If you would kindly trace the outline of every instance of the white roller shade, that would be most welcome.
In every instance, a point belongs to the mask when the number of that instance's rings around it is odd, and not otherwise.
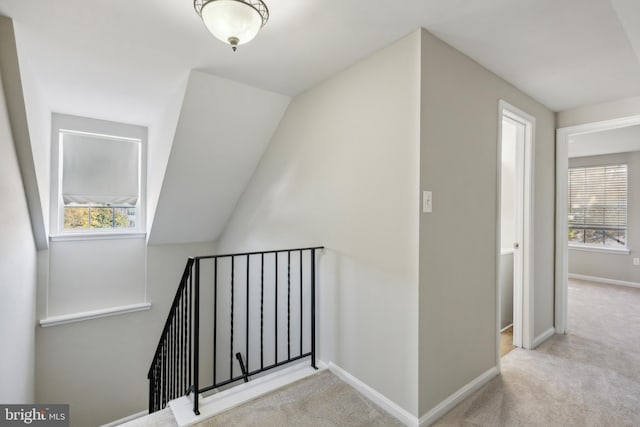
[[[75,203],[90,204],[133,205],[137,203],[139,187],[139,141],[114,139],[103,137],[79,134],[63,133],[63,162],[62,195],[65,204]]]

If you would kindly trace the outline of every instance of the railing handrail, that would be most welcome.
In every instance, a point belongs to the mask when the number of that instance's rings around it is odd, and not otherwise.
[[[153,356],[151,366],[148,372],[148,379],[151,375],[152,369],[162,347],[164,337],[165,337],[169,328],[171,321],[175,314],[175,308],[180,296],[183,289],[186,286],[188,277],[189,277],[191,269],[195,261],[194,257],[190,257],[187,261],[183,274],[180,280],[179,285],[173,300],[168,314],[157,346]]]
[[[317,246],[315,247],[298,248],[286,249],[270,250],[264,251],[258,251],[238,253],[233,253],[213,255],[199,256],[193,257],[194,260],[198,260],[220,258],[235,257],[255,255],[292,252],[314,250],[321,250],[326,248],[323,246]]]
[[[231,253],[189,257],[163,327],[147,376],[149,380],[149,412],[164,408],[170,400],[180,396],[183,392],[187,394],[193,392],[193,412],[199,416],[199,394],[215,388],[243,379],[246,383],[250,375],[261,373],[282,365],[310,356],[311,366],[316,369],[316,297],[315,293],[316,269],[316,251],[325,250],[324,246],[310,246],[310,247]],[[287,323],[287,345],[290,346],[291,286],[291,254],[299,251],[300,297],[300,355],[294,356],[288,347],[286,361],[278,356],[278,254],[287,254]],[[214,260],[214,296],[213,355],[214,361],[212,386],[201,387],[199,371],[200,345],[200,260]],[[218,382],[216,378],[216,330],[218,259],[231,259],[231,324],[230,365],[229,380]],[[240,352],[235,354],[242,372],[242,377],[233,377],[234,307],[233,303],[234,287],[234,259],[242,257],[246,258],[246,321],[245,366]],[[275,262],[275,359],[273,365],[264,366],[262,361],[263,343],[262,317],[263,313],[264,271],[265,254],[275,254],[270,260]],[[249,275],[250,263],[255,255],[261,255],[260,298],[260,368],[251,370],[249,364]],[[310,312],[310,351],[303,353],[303,252],[309,252],[311,256],[309,260]]]

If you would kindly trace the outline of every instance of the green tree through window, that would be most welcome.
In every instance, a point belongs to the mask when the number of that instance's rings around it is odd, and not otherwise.
[[[135,215],[135,208],[120,208],[94,206],[90,207],[65,207],[64,212],[64,229],[86,229],[90,228],[95,229],[126,228],[130,228],[135,226],[128,213]]]

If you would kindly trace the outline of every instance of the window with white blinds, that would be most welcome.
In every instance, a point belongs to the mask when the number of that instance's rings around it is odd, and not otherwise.
[[[140,126],[61,114],[52,113],[51,222],[52,237],[67,239],[88,240],[110,234],[109,238],[117,238],[124,234],[127,239],[146,230],[145,218],[146,178],[146,155],[147,129]]]
[[[627,239],[628,170],[627,164],[616,164],[603,166],[570,168],[568,172],[568,239],[570,244],[619,248],[625,248]]]
[[[137,205],[140,192],[140,162],[141,140],[114,136],[90,134],[65,130],[60,130],[61,167],[61,198],[64,204],[63,227],[64,231],[93,232],[97,230],[109,230],[130,231],[136,228],[138,221]]]

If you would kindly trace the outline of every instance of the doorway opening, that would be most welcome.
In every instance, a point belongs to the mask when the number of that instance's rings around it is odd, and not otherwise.
[[[627,239],[627,221],[632,222],[634,217],[627,214],[627,202],[632,199],[633,191],[627,196],[627,180],[631,175],[633,164],[638,162],[640,147],[640,115],[557,129],[556,160],[556,266],[555,289],[555,331],[559,334],[566,334],[569,328],[568,321],[569,278],[618,285],[636,287],[636,283],[623,274],[633,277],[632,270],[634,263],[632,246],[634,239]],[[569,268],[571,248],[571,271]]]
[[[533,254],[533,223],[532,202],[533,186],[532,171],[535,118],[504,101],[499,102],[499,198],[497,235],[497,263],[498,281],[497,286],[498,360],[516,347],[532,348],[533,338],[532,328],[533,324],[532,296]]]

